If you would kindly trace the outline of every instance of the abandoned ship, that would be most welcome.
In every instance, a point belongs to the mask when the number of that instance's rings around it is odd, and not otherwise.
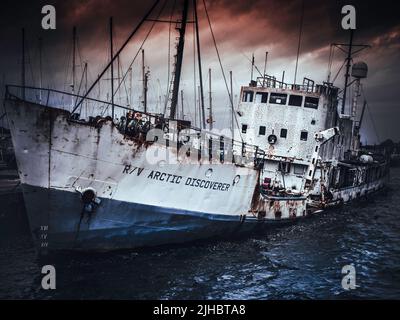
[[[130,248],[183,242],[216,236],[249,232],[271,224],[288,223],[319,212],[325,208],[347,202],[383,188],[388,175],[388,161],[384,155],[367,153],[361,149],[359,131],[361,123],[358,101],[361,80],[367,76],[367,66],[364,62],[352,63],[352,36],[347,48],[345,87],[341,90],[328,81],[318,85],[306,77],[302,84],[289,84],[265,74],[241,88],[239,102],[234,106],[231,91],[229,96],[232,119],[232,136],[218,135],[177,116],[177,107],[186,25],[190,7],[197,25],[197,1],[183,0],[182,18],[178,26],[179,34],[175,67],[168,109],[163,115],[115,104],[113,90],[109,100],[105,101],[94,98],[91,92],[96,83],[113,65],[120,53],[157,6],[156,2],[117,52],[112,52],[110,61],[94,84],[83,95],[59,90],[10,85],[6,86],[5,107],[10,129],[31,231],[38,248],[42,250],[54,249],[99,250]],[[85,118],[79,112],[84,103],[94,113]],[[352,104],[346,104],[346,92],[351,87],[354,91]]]

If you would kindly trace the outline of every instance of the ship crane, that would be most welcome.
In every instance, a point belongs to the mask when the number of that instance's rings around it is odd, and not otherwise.
[[[304,188],[305,192],[309,192],[313,185],[313,181],[314,177],[317,167],[318,159],[321,147],[324,144],[334,137],[334,136],[339,135],[340,132],[338,127],[333,127],[328,129],[315,133],[314,137],[316,142],[314,146],[313,154],[312,155],[310,165],[308,166],[307,173],[305,180],[305,186]]]

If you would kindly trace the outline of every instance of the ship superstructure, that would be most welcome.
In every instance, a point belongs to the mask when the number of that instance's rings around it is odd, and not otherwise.
[[[237,110],[240,128],[236,133],[236,139],[240,135],[245,142],[257,146],[265,151],[260,179],[261,198],[270,198],[269,205],[277,199],[283,200],[287,195],[307,197],[309,205],[322,207],[331,203],[344,202],[358,197],[381,187],[387,175],[387,163],[378,155],[373,156],[362,153],[359,143],[359,123],[356,119],[355,108],[352,115],[340,114],[338,106],[338,88],[326,83],[317,86],[311,79],[304,79],[303,85],[286,84],[266,75],[257,79],[241,89],[240,101]],[[290,214],[293,216],[306,214],[306,210],[300,211],[294,208]],[[365,69],[364,64],[355,64],[355,76],[361,67]],[[281,216],[282,212],[277,210],[271,213]]]

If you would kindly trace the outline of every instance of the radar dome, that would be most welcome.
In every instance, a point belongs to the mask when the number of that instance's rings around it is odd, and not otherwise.
[[[367,76],[368,71],[368,67],[366,63],[362,62],[356,62],[358,63],[354,63],[352,67],[352,77],[357,78],[366,78]]]

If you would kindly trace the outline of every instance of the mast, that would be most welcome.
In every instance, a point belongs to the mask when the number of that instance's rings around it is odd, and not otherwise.
[[[41,90],[43,86],[42,79],[42,38],[40,38],[38,39],[39,43],[39,75],[40,87],[39,96],[40,104],[42,101],[42,90]]]
[[[121,69],[120,62],[120,56],[118,56],[117,59],[117,76],[118,84],[118,88],[120,88],[121,82],[120,67]],[[121,90],[118,89],[118,104],[121,104]]]
[[[353,38],[353,29],[350,29],[350,39],[348,51],[348,55],[346,59],[346,65],[345,82],[343,96],[341,112],[341,114],[344,114],[345,110],[345,107],[347,92],[348,83],[350,75],[351,59],[352,52]]]
[[[129,95],[127,101],[127,106],[130,107],[131,105],[132,89],[132,67],[130,67],[129,70],[129,89],[128,93]]]
[[[212,101],[211,84],[211,68],[209,68],[209,130],[211,131],[213,127],[212,107]]]
[[[141,50],[142,64],[142,99],[144,110],[146,109],[145,100],[145,72],[144,55],[144,49]]]
[[[148,80],[149,72],[148,70],[145,74],[144,83],[144,112],[147,113],[147,100],[148,84]]]
[[[22,28],[22,58],[21,65],[22,63],[21,76],[22,94],[22,99],[25,100],[25,30],[26,29]]]
[[[232,107],[231,110],[231,125],[232,141],[234,137],[233,130],[234,132],[234,111]],[[233,92],[232,75],[232,71],[230,71],[230,98],[233,105]]]
[[[196,127],[197,123],[197,112],[198,100],[197,98],[193,101],[195,102],[194,111],[194,124]],[[196,87],[195,89],[195,95],[197,95],[197,93],[198,89]]]
[[[199,101],[197,108],[198,106],[198,113],[199,127],[203,126],[202,125],[201,107],[201,103],[200,94],[201,88],[199,84],[198,89],[198,94],[199,98],[198,103]],[[204,121],[204,118],[203,119]]]
[[[183,90],[181,90],[181,116],[183,121],[184,119],[184,103],[183,103],[184,101]]]
[[[176,118],[176,110],[178,99],[179,88],[183,57],[184,45],[184,41],[186,28],[188,9],[189,0],[184,0],[184,3],[182,15],[181,26],[179,29],[179,41],[177,49],[177,60],[175,68],[175,74],[173,86],[173,91],[171,104],[170,115],[171,120]]]
[[[88,76],[88,66],[87,62],[85,62],[84,67],[85,84],[85,92],[87,92]],[[88,113],[88,102],[86,99],[86,113]]]
[[[114,18],[110,17],[109,22],[110,43],[110,58],[111,64],[110,68],[111,74],[111,101],[112,115],[112,119],[114,119],[114,75],[113,64],[114,60],[113,51],[113,19]]]
[[[201,54],[200,46],[199,29],[198,23],[197,8],[197,1],[193,0],[193,7],[195,19],[196,39],[197,50],[198,60],[199,73],[200,89],[201,114],[200,118],[202,119],[201,125],[202,123],[202,128],[205,128],[206,124],[205,123],[205,118],[204,97],[203,86],[202,75]]]
[[[71,114],[80,106],[83,101],[93,89],[100,80],[102,76],[106,73],[108,69],[112,64],[117,56],[119,56],[119,55],[139,29],[148,18],[149,16],[158,4],[159,4],[160,0],[155,0],[154,4],[152,6],[149,10],[143,17],[141,20],[122,45],[117,51],[113,58],[111,59],[107,65],[101,72],[98,76],[97,78],[92,84],[84,96],[80,98],[79,102],[77,104],[72,111]]]
[[[261,86],[265,87],[265,83],[266,69],[267,62],[268,56],[268,50],[265,54],[264,70],[263,71],[263,85]]]
[[[74,100],[75,88],[75,84],[76,68],[75,70],[76,64],[76,28],[77,27],[73,26],[73,47],[72,66],[72,83],[71,87],[72,91],[72,105],[76,104],[74,103],[75,99]]]
[[[160,81],[157,77],[158,89],[159,87],[158,94],[158,99],[157,103],[156,112],[158,112],[158,110],[162,111],[162,92],[161,94],[162,89],[161,86]]]
[[[142,90],[143,102],[144,111],[146,114],[147,110],[147,88],[148,74],[145,70],[145,60],[144,49],[141,50],[142,56],[142,78],[143,86]]]
[[[253,80],[253,71],[255,62],[254,53],[252,54],[251,69],[251,80],[250,82],[254,81]]]

